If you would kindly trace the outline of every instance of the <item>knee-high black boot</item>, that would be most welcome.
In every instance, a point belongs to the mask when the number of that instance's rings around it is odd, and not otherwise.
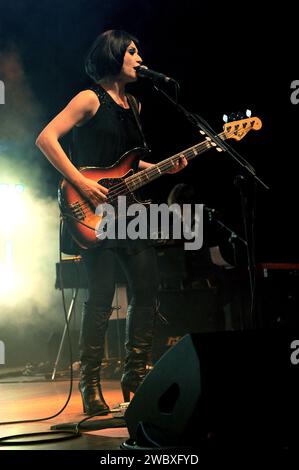
[[[102,394],[100,379],[100,370],[104,352],[104,344],[105,336],[111,311],[104,311],[85,302],[83,311],[81,328],[79,345],[80,351],[80,358],[81,362],[79,390],[80,390],[83,404],[83,411],[89,415],[96,414],[101,415],[109,413],[109,408]]]
[[[124,370],[121,380],[121,384],[124,400],[126,402],[130,401],[130,392],[135,393],[138,387],[143,380],[146,374],[146,366],[150,360],[152,345],[153,332],[155,309],[154,307],[140,308],[133,306],[129,306],[127,315],[126,326],[126,343],[125,341],[126,354]]]

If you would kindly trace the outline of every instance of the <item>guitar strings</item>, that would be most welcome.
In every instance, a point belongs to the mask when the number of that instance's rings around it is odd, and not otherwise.
[[[159,177],[160,173],[155,171],[158,166],[163,171],[169,166],[171,169],[172,161],[176,159],[177,160],[183,156],[190,160],[198,155],[192,150],[196,147],[198,148],[201,147],[199,151],[205,150],[205,147],[209,148],[213,147],[212,140],[206,140],[202,142],[191,147],[186,150],[179,153],[174,156],[167,159],[159,163],[152,168],[145,169],[140,172],[129,177],[125,181],[143,180],[142,179],[145,174],[151,175]],[[112,201],[118,196],[123,193],[117,191],[128,185],[124,182],[116,185],[113,189],[108,195],[109,200]],[[224,137],[228,138],[236,132],[235,127],[229,132],[225,131],[217,135],[218,138],[225,140]],[[129,193],[133,191],[128,188],[125,192]],[[109,198],[109,194],[113,198]],[[171,161],[171,165],[169,164]]]
[[[128,181],[134,184],[134,180],[141,181],[145,174],[149,176],[150,179],[153,176],[159,176],[161,172],[156,172],[157,167],[163,171],[169,167],[170,169],[173,165],[173,161],[177,160],[183,156],[190,160],[194,156],[198,155],[193,152],[194,147],[203,147],[199,150],[204,150],[206,146],[208,148],[212,146],[210,141],[204,141],[180,153],[168,158],[168,159],[159,163],[153,168],[149,168],[135,174],[118,184],[114,186],[112,191],[108,194],[107,203],[114,201],[118,196],[131,193],[134,189],[133,190],[128,188],[126,181]],[[80,204],[80,209],[87,208],[87,212],[92,212],[89,202],[85,202]],[[222,133],[217,136],[222,138]]]
[[[207,146],[207,150],[212,147],[212,140],[207,140],[202,142],[163,161],[155,165],[155,167],[146,169],[133,175],[129,177],[125,180],[118,184],[114,186],[112,191],[108,193],[108,197],[106,203],[113,202],[118,196],[128,194],[135,190],[129,189],[126,181],[130,182],[134,184],[134,180],[141,181],[145,174],[150,177],[155,176],[159,176],[161,172],[156,172],[156,167],[163,171],[169,167],[173,166],[173,161],[177,160],[183,156],[190,160],[198,155],[192,150],[196,147],[202,147],[198,150],[203,151]],[[94,212],[91,208],[91,204],[88,200],[79,206],[85,216],[89,212],[94,214]],[[233,129],[233,130],[229,132],[223,132],[216,137],[221,138],[225,137],[227,138],[235,133],[237,129]],[[84,210],[86,207],[87,211]]]
[[[158,177],[160,175],[160,171],[157,172],[157,168],[162,171],[163,171],[169,167],[169,168],[173,167],[173,161],[178,160],[183,155],[190,160],[192,156],[195,156],[194,153],[188,150],[183,153],[176,155],[159,165],[159,164],[153,168],[149,168],[137,174],[127,178],[126,180],[114,186],[112,190],[108,194],[107,201],[106,199],[105,203],[109,203],[114,202],[117,197],[121,195],[125,195],[130,193],[137,189],[138,189],[138,182],[144,178],[144,175],[148,175],[144,181],[147,182],[150,178],[152,181],[154,176]],[[90,204],[87,200],[86,202],[80,204],[80,208],[85,214],[89,212],[94,212],[90,208]],[[137,188],[129,188],[127,182],[133,184],[137,180]],[[205,141],[203,147],[207,146],[207,147],[211,146]],[[88,208],[86,212],[82,209]]]
[[[149,175],[149,177],[154,176],[159,176],[160,173],[155,171],[157,167],[163,171],[168,168],[167,167],[171,168],[173,165],[173,161],[177,160],[183,156],[187,157],[189,159],[196,156],[192,150],[196,147],[210,147],[211,145],[210,141],[204,141],[181,152],[155,165],[154,167],[145,169],[125,179],[125,181],[134,184],[134,180],[141,181],[144,177],[144,175]],[[115,192],[124,184],[120,183],[122,184],[114,186],[110,194],[115,196]],[[218,137],[222,137],[222,135],[226,133],[222,132]]]

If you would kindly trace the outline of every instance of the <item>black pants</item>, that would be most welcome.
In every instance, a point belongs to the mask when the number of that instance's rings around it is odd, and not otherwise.
[[[153,247],[146,247],[141,251],[132,254],[125,248],[89,250],[83,253],[82,257],[86,267],[89,284],[89,297],[83,312],[80,336],[80,353],[81,365],[87,372],[90,368],[95,372],[100,366],[103,358],[104,348],[104,340],[109,318],[111,314],[111,307],[115,290],[115,286],[117,275],[116,270],[122,268],[127,276],[129,291],[129,302],[126,323],[126,337],[125,341],[126,355],[124,369],[125,374],[132,374],[141,378],[144,374],[146,364],[151,361],[151,353],[155,314],[157,301],[158,281],[158,274],[156,254]]]
[[[90,306],[94,306],[104,311],[110,310],[115,290],[115,280],[117,277],[117,270],[121,266],[127,278],[130,295],[130,305],[138,309],[153,307],[156,303],[158,287],[158,272],[156,254],[154,247],[148,247],[134,254],[129,254],[126,249],[103,249],[87,250],[82,253],[82,258],[86,267],[89,286],[89,295],[88,302]]]

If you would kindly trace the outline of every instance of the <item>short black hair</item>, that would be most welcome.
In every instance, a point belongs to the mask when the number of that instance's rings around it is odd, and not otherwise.
[[[120,73],[123,63],[124,56],[127,48],[131,42],[135,43],[136,47],[139,47],[139,41],[132,35],[122,30],[108,30],[98,36],[89,50],[85,59],[85,70],[88,76],[96,82],[105,77],[111,75],[116,75]]]

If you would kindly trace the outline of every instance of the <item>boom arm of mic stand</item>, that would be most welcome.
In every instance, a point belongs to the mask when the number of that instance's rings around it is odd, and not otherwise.
[[[215,216],[215,210],[210,210],[212,209],[205,208],[209,215],[210,220],[213,220],[219,225],[227,231],[229,232],[232,238],[235,238],[241,241],[246,247],[248,243],[233,230],[221,221]]]
[[[238,152],[221,139],[219,138],[217,134],[205,120],[198,115],[193,113],[188,112],[186,109],[171,97],[163,90],[159,88],[155,83],[154,88],[161,93],[176,107],[178,111],[182,112],[189,121],[190,122],[205,133],[213,142],[225,152],[227,152],[234,161],[235,161],[244,169],[258,182],[266,189],[269,189],[269,186],[264,183],[256,174],[254,168],[247,162],[245,158],[241,156]]]

